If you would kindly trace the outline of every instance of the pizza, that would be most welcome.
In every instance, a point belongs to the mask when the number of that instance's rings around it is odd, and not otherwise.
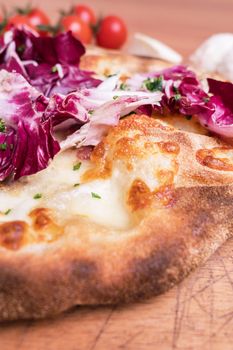
[[[14,30],[4,38],[3,56],[0,60],[0,212],[0,320],[42,318],[55,315],[76,305],[99,305],[127,303],[160,294],[179,282],[208,257],[231,236],[232,228],[233,178],[233,149],[231,143],[232,83],[208,79],[209,91],[206,90],[206,81],[184,66],[173,67],[167,62],[130,56],[117,53],[90,53],[83,56],[79,68],[74,64],[71,57],[83,54],[83,46],[68,33],[50,39],[48,45],[54,48],[55,64],[44,63],[40,55],[41,39],[29,30]],[[12,42],[20,43],[26,56],[27,45],[37,50],[35,57],[32,49],[27,52],[27,61],[20,50],[13,50]],[[57,47],[65,43],[68,51],[60,53]]]

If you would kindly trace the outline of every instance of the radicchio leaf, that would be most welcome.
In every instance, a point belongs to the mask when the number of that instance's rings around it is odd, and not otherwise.
[[[147,105],[157,105],[161,98],[161,93],[155,93],[153,94],[148,94],[140,97],[136,95],[132,96],[127,96],[127,95],[119,97],[116,99],[105,103],[101,105],[95,109],[90,117],[90,121],[82,126],[79,130],[74,133],[61,143],[61,148],[62,150],[66,149],[75,145],[82,146],[93,146],[97,145],[106,134],[109,129],[109,127],[117,125],[121,117],[125,116],[131,112],[137,110],[140,106]]]
[[[2,70],[0,73],[0,115],[7,128],[0,133],[0,143],[5,146],[0,146],[0,180],[2,181],[11,175],[16,179],[22,176],[34,174],[47,167],[49,162],[60,149],[59,144],[52,135],[52,124],[51,119],[43,117],[43,111],[46,106],[46,102],[39,92],[30,86],[22,76],[16,73],[12,73]]]
[[[60,34],[54,37],[43,37],[32,31],[26,27],[21,28],[14,28],[10,31],[5,33],[3,42],[0,45],[0,68],[8,70],[10,72],[14,71],[23,75],[31,85],[35,87],[45,95],[50,96],[55,93],[67,94],[80,88],[87,87],[87,88],[99,86],[100,80],[93,78],[91,72],[84,71],[80,70],[79,65],[81,56],[85,53],[85,49],[79,40],[75,39],[70,32]]]
[[[13,162],[15,149],[16,141],[16,133],[14,129],[7,126],[4,132],[0,132],[0,181],[4,180],[12,174],[13,174],[14,168]]]

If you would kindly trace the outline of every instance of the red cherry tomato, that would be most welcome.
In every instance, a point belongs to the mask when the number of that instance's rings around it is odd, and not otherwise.
[[[97,23],[97,19],[95,14],[93,10],[89,7],[85,5],[75,5],[73,9],[74,14],[75,14],[81,18],[83,22],[84,22],[91,25],[95,25]]]
[[[38,8],[32,8],[27,15],[29,22],[33,27],[35,27],[39,25],[49,25],[50,23],[50,21],[48,17],[43,11]]]
[[[60,23],[64,30],[67,31],[71,30],[73,35],[83,43],[85,44],[89,44],[91,42],[92,38],[92,33],[91,29],[88,24],[84,22],[76,15],[69,15],[64,17],[63,17]]]
[[[25,15],[17,14],[9,18],[7,24],[6,28],[7,30],[11,28],[12,26],[25,25],[26,25],[32,28],[33,29],[35,29],[30,23],[28,18],[27,15]]]
[[[119,49],[125,42],[127,38],[127,29],[125,24],[121,18],[114,16],[107,16],[101,21],[99,29],[97,33],[96,40],[97,38],[97,44],[105,48],[114,49]]]

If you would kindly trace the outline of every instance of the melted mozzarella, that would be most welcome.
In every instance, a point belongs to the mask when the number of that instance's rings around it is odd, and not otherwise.
[[[117,174],[106,180],[96,180],[86,184],[80,184],[81,176],[89,167],[89,162],[83,162],[79,170],[74,171],[73,167],[78,161],[74,152],[68,151],[58,155],[53,161],[48,168],[37,174],[21,180],[14,184],[0,191],[0,201],[1,221],[23,220],[30,223],[29,213],[34,209],[38,207],[47,207],[54,210],[58,222],[62,219],[72,217],[79,215],[85,216],[97,223],[118,228],[126,228],[130,223],[129,216],[125,207],[117,179]],[[35,194],[41,194],[42,198],[34,199]],[[3,214],[9,210],[11,210],[7,215]]]

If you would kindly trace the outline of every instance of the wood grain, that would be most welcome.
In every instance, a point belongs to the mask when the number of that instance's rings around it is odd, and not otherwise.
[[[55,319],[37,322],[19,322],[0,325],[0,349],[5,350],[110,350],[120,349],[135,350],[168,350],[172,349],[181,350],[232,350],[233,344],[233,240],[230,240],[203,266],[191,274],[185,281],[162,296],[140,303],[123,307],[110,307],[76,308]],[[132,33],[137,30],[154,36],[172,46],[187,57],[201,42],[206,37],[216,32],[233,31],[233,0],[227,0],[150,0],[138,1],[128,0],[122,1],[95,0],[88,2],[101,13],[105,14],[112,13],[124,16]],[[40,0],[39,4],[55,18],[55,9],[69,7],[68,3],[61,0],[53,1]],[[19,5],[18,1],[8,0],[7,6]],[[19,2],[27,4],[28,0]]]

